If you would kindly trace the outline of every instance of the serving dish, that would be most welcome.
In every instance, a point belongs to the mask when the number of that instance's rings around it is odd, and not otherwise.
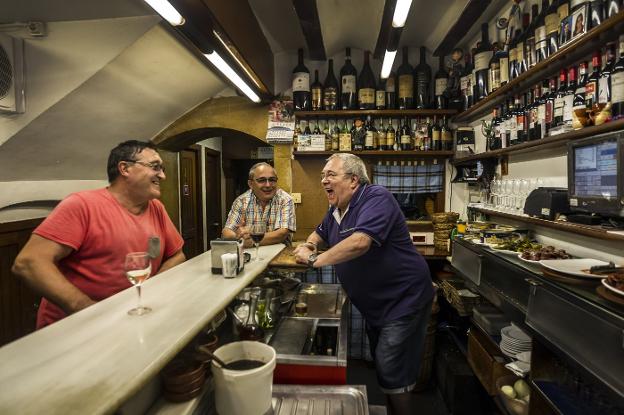
[[[584,278],[594,278],[601,279],[606,276],[603,274],[590,274],[589,269],[593,266],[608,265],[608,263],[606,262],[590,258],[578,258],[574,259],[558,259],[540,260],[539,263],[546,268],[559,273]]]
[[[609,284],[606,279],[602,279],[601,282],[604,287],[609,290],[615,293],[620,296],[623,296],[624,298],[624,291],[618,289]]]

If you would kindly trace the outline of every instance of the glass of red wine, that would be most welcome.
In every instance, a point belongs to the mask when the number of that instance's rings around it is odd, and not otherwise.
[[[259,224],[255,224],[251,226],[249,230],[250,232],[250,236],[252,240],[255,247],[255,262],[261,259],[259,256],[259,246],[260,242],[263,238],[266,230],[266,226],[263,222]]]

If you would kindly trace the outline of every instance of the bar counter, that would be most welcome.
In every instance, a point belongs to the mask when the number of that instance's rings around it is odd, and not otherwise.
[[[126,312],[137,305],[137,290],[132,287],[43,329],[0,348],[0,414],[89,414],[112,413],[152,378],[205,326],[246,286],[267,267],[268,263],[284,248],[282,244],[260,247],[261,260],[247,263],[243,272],[235,278],[227,279],[211,273],[211,256],[209,251],[146,281],[143,286],[143,304],[152,308],[152,312],[142,316],[130,316]]]

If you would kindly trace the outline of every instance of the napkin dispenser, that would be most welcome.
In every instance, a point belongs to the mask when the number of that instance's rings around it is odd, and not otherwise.
[[[210,241],[212,265],[211,270],[213,274],[223,274],[223,268],[221,256],[227,253],[233,253],[237,255],[237,274],[244,270],[245,256],[243,250],[243,240],[225,239],[218,239]]]

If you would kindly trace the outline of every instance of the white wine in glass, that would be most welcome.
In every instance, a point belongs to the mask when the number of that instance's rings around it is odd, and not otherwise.
[[[256,224],[252,225],[249,229],[251,238],[255,247],[256,252],[255,259],[256,261],[260,260],[259,255],[259,246],[260,242],[263,238],[266,231],[266,225],[262,223],[263,224]]]
[[[133,315],[142,315],[150,312],[152,308],[146,307],[141,305],[141,284],[151,275],[151,259],[147,252],[134,252],[126,255],[124,266],[126,276],[130,282],[137,288],[138,296],[138,306],[128,311],[128,314]]]

